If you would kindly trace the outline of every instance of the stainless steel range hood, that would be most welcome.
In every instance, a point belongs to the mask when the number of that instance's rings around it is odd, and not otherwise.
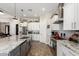
[[[63,18],[58,18],[58,20],[53,23],[55,24],[59,24],[63,23]]]
[[[59,3],[58,8],[58,20],[55,21],[54,24],[59,24],[63,23],[63,8],[64,4],[63,3]]]

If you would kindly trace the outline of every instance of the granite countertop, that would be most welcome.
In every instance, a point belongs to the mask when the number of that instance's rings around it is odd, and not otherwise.
[[[18,46],[26,40],[27,39],[20,39],[20,36],[13,35],[13,36],[2,38],[0,38],[0,54],[4,54],[2,53],[7,54]]]
[[[77,55],[78,57],[79,53],[79,43],[77,43],[67,40],[57,40],[58,43],[60,43],[69,49],[70,49],[69,53],[70,51],[73,55]]]

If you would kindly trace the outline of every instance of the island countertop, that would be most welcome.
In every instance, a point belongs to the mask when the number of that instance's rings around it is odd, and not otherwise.
[[[67,40],[56,40],[58,41],[56,42],[61,44],[70,50],[69,52],[70,52],[75,56],[79,56],[79,43],[77,43]],[[65,51],[65,50],[64,49],[64,51]]]
[[[16,35],[13,35],[13,36],[2,38],[0,38],[0,55],[4,55],[3,54],[7,55],[7,54],[18,46],[26,40],[27,39],[20,39],[20,36]]]

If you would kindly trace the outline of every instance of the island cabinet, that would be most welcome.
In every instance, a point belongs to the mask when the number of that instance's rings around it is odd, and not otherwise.
[[[9,53],[9,56],[20,56],[20,46],[17,47]]]
[[[26,53],[27,55],[31,47],[31,41],[27,41],[26,44]]]
[[[20,45],[20,50],[21,56],[26,56],[31,46],[30,43],[31,42],[27,40]]]
[[[22,43],[9,53],[9,56],[26,56],[29,50],[30,50],[31,44],[30,42],[32,41],[28,41],[26,40]]]
[[[27,47],[26,42],[28,41],[26,41],[22,43],[20,47],[21,48],[20,53],[21,51],[21,56],[25,56],[26,54],[26,49]]]

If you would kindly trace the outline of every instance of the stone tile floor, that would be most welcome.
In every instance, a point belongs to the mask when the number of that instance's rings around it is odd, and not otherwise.
[[[32,43],[32,46],[29,52],[28,51],[28,56],[55,56],[55,52],[54,49],[51,48],[47,45],[43,43],[36,41],[32,41],[31,45]]]

